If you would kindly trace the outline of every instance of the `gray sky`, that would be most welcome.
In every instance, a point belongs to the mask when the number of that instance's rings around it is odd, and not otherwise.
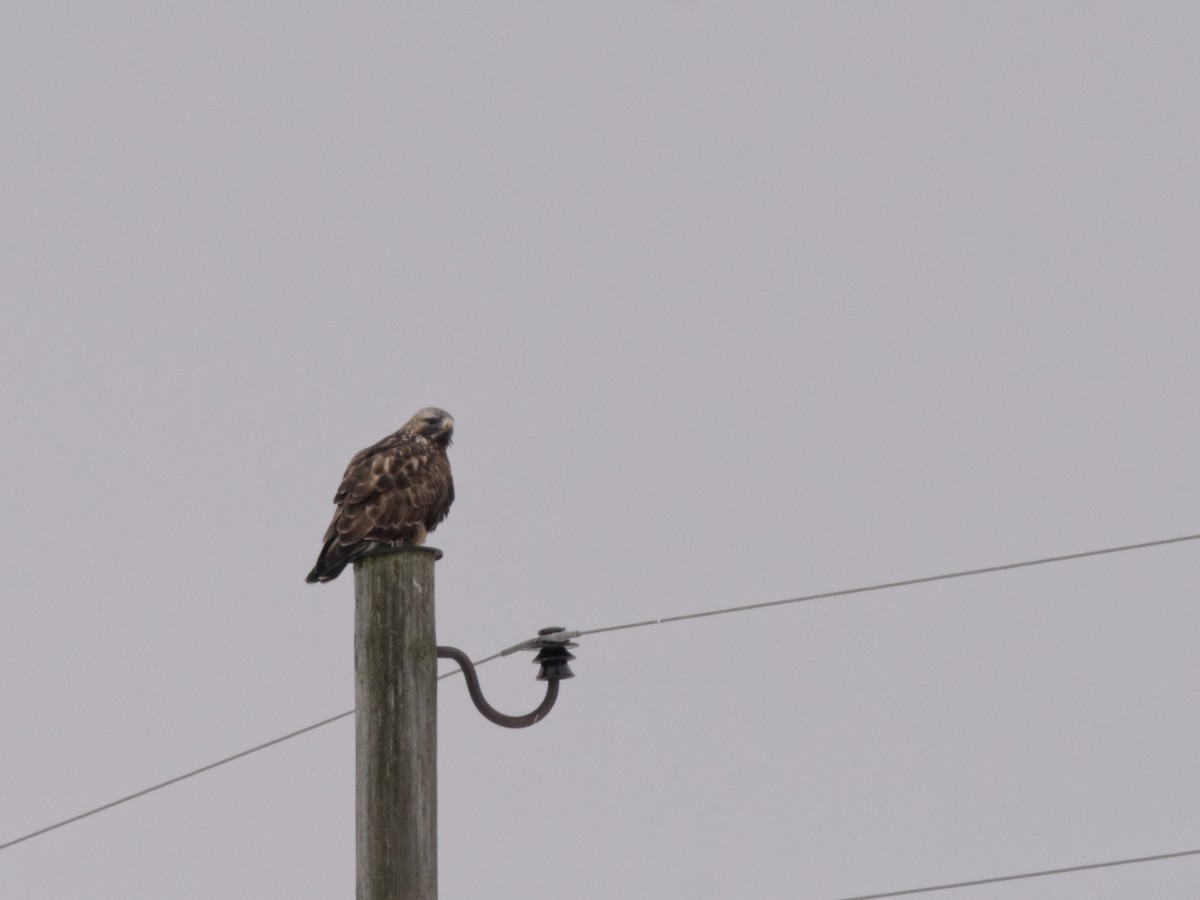
[[[0,256],[4,395],[3,628],[0,632],[0,842],[353,706],[351,579],[305,586],[346,460],[429,403],[455,414],[457,505],[437,533],[439,640],[483,656],[551,624],[585,628],[1200,531],[1195,471],[1200,221],[1200,8],[1193,4],[944,3],[268,4],[117,3],[6,4],[0,12]],[[586,639],[557,709],[535,729],[510,733],[483,721],[456,680],[440,686],[440,873],[443,898],[826,898],[1200,847],[1200,780],[1196,776],[1200,547],[1192,544]],[[353,726],[346,720],[0,854],[0,895],[33,900],[352,896],[354,875]],[[1200,858],[939,894],[948,898],[1195,898]],[[520,713],[540,696],[527,657],[481,671],[494,703]]]

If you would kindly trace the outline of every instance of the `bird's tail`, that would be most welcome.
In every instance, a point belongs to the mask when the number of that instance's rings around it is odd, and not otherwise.
[[[337,577],[353,558],[353,554],[344,547],[339,545],[336,536],[329,539],[322,548],[315,566],[310,572],[305,579],[307,583],[314,583],[330,581]]]

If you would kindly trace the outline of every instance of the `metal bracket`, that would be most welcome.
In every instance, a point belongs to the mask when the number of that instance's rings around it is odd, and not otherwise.
[[[578,632],[568,632],[558,626],[540,629],[538,637],[502,651],[502,655],[508,655],[519,650],[538,650],[534,661],[541,666],[536,679],[547,681],[546,694],[541,704],[530,713],[520,716],[512,716],[501,713],[489,704],[483,696],[475,666],[465,652],[453,647],[437,646],[437,657],[452,660],[460,666],[472,701],[483,716],[495,724],[510,728],[522,728],[530,726],[544,718],[556,702],[560,680],[575,677],[569,666],[569,661],[575,658],[568,649],[579,646],[570,641],[570,637],[578,636]]]

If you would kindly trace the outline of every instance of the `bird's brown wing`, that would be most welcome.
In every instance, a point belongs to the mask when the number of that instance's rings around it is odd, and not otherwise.
[[[398,440],[393,437],[361,452],[353,458],[334,497],[338,507],[326,535],[324,548],[309,580],[330,580],[355,558],[380,545],[400,545],[417,541],[422,525],[427,532],[445,517],[454,494],[448,461],[443,452],[423,442]]]

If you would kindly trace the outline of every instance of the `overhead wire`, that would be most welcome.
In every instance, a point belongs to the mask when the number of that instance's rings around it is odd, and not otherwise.
[[[966,881],[950,883],[842,898],[839,900],[876,900],[927,893],[958,888],[972,887],[990,884],[1118,866],[1177,858],[1195,855],[1200,855],[1200,849],[1190,850],[1058,868]]]
[[[735,613],[940,581],[1104,555],[1200,540],[1199,533],[1004,564],[806,595],[787,599],[755,603],[582,630],[577,635],[585,636]],[[28,833],[0,844],[0,851],[187,779],[350,716],[356,711],[351,709],[223,758],[198,768]],[[476,668],[503,656],[505,652],[501,651],[474,662]],[[461,669],[456,668],[438,676],[439,681],[459,673]],[[893,893],[873,897],[898,896]]]
[[[0,851],[12,846],[125,803],[249,755],[353,715],[355,710],[351,709],[220,759],[208,764],[52,824],[0,844]],[[461,671],[455,669],[437,677],[439,681]],[[499,657],[499,653],[475,663],[476,667],[486,662]]]
[[[128,795],[8,841],[0,845],[0,850],[7,848],[130,801],[195,776],[256,752],[311,731],[353,714],[354,709],[336,715],[247,749]]]
[[[1016,569],[1172,544],[1200,539],[1200,533],[1183,536],[1055,556],[921,577],[806,595],[787,599],[768,601],[634,622],[625,624],[581,630],[578,636],[584,636],[630,629],[799,603],[814,600],[838,597]]]

